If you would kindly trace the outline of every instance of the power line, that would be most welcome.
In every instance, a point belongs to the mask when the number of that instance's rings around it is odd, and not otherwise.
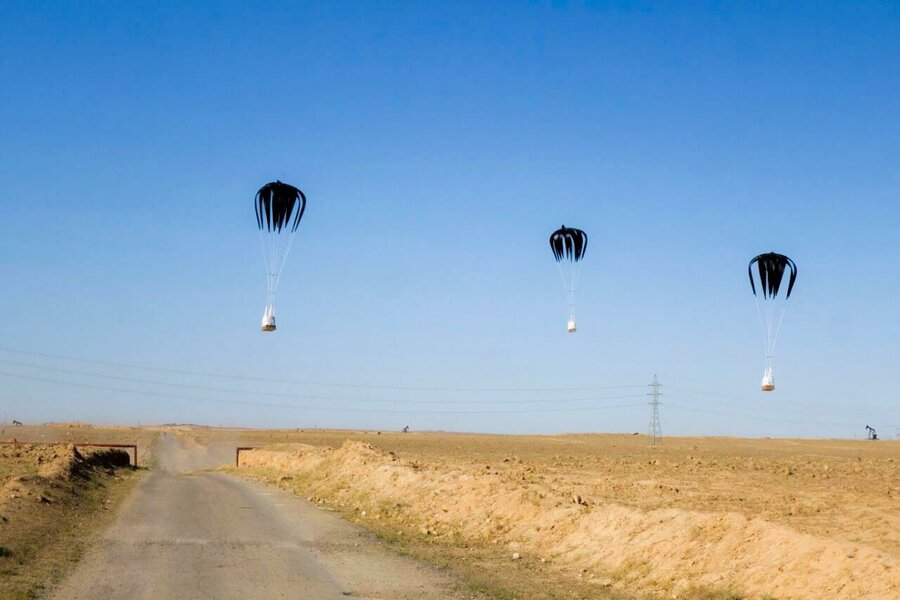
[[[794,423],[833,427],[856,427],[858,424],[839,423],[829,422],[831,423],[810,421],[807,419],[787,419],[772,417],[768,417],[757,414],[744,414],[727,411],[721,411],[682,406],[668,402],[667,406],[686,411],[710,414],[721,416],[738,417],[744,419],[758,420],[782,423]]]
[[[489,399],[465,400],[419,399],[414,400],[404,399],[354,398],[335,396],[328,396],[253,390],[242,390],[227,388],[221,388],[120,376],[86,372],[76,370],[0,360],[0,364],[34,369],[59,373],[133,383],[164,386],[216,393],[241,394],[299,399],[300,400],[321,400],[345,402],[383,402],[413,404],[467,404],[475,402],[497,404],[538,404],[552,402],[578,402],[641,397],[641,394],[618,396],[568,398],[555,399],[551,398],[537,399],[513,399],[493,400]]]
[[[831,412],[856,413],[863,411],[871,411],[894,410],[886,406],[878,407],[859,405],[853,407],[847,406],[824,405],[820,404],[816,405],[801,403],[794,404],[789,401],[779,401],[776,406],[779,412],[789,411],[788,412],[808,414],[811,408],[817,408]],[[728,396],[720,396],[710,393],[702,393],[703,395],[716,399],[715,405],[755,411],[759,410],[760,406],[759,402],[748,401],[744,403],[727,401]],[[710,399],[695,397],[702,392],[693,392],[686,394],[667,385],[668,395],[675,398],[681,402],[695,403],[709,405]]]
[[[759,406],[758,402],[747,397],[685,388],[675,386],[667,385],[667,389],[673,392],[682,392],[691,395],[700,396],[704,396],[731,401],[735,400],[750,408],[756,408]],[[805,402],[793,400],[778,400],[778,407],[792,407],[798,410],[808,410],[812,408],[818,409],[825,408],[829,410],[849,410],[856,411],[865,407],[845,405],[823,404],[820,402]],[[733,404],[738,406],[741,404]]]
[[[283,384],[308,385],[314,386],[402,391],[462,392],[535,392],[586,391],[639,388],[644,386],[638,385],[615,385],[611,386],[535,388],[469,387],[438,387],[428,386],[382,385],[347,383],[323,382],[304,380],[278,379],[244,375],[203,372],[125,363],[14,349],[0,346],[0,352],[40,357],[120,368],[127,368],[182,375]]]
[[[56,380],[52,379],[0,372],[0,377],[7,377],[82,388],[179,400],[187,400],[220,404],[242,405],[273,408],[280,408],[300,410],[320,410],[342,412],[371,413],[412,414],[418,415],[431,414],[512,414],[569,412],[599,410],[631,407],[642,405],[638,403],[563,408],[559,407],[543,409],[513,410],[430,410],[426,411],[416,410],[337,407],[333,406],[318,406],[259,402],[169,394],[147,391]]]

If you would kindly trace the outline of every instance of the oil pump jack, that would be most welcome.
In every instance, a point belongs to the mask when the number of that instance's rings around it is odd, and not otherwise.
[[[866,424],[867,436],[867,440],[877,440],[878,438],[877,434],[875,429],[867,425]]]

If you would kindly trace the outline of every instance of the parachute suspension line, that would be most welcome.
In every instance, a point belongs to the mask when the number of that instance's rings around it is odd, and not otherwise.
[[[260,244],[263,255],[267,281],[267,292],[270,288],[270,284],[269,286],[271,269],[269,256],[271,255],[271,245],[267,233],[260,229],[259,236]]]
[[[572,262],[572,278],[571,291],[569,301],[570,306],[569,309],[569,319],[573,324],[575,321],[574,298],[580,273],[580,262]]]
[[[563,260],[557,263],[563,287],[566,294],[567,310],[567,327],[570,332],[574,331],[576,321],[575,310],[575,290],[576,290],[580,264],[576,262],[566,262],[566,267],[563,266]]]
[[[765,362],[762,386],[764,391],[772,391],[774,387],[774,354],[780,329],[782,325],[786,310],[786,304],[779,306],[777,298],[763,296],[762,300],[756,297],[757,311],[763,335]]]
[[[784,308],[783,306],[776,324],[776,315],[778,311],[775,298],[764,295],[761,300],[757,295],[755,302],[763,338],[764,354],[765,358],[762,388],[765,392],[774,390],[774,353],[778,332],[784,317]]]
[[[766,326],[766,320],[763,316],[763,311],[759,297],[755,297],[755,301],[760,327],[764,337],[763,336],[764,353],[768,356],[768,348],[766,334],[767,327]]]
[[[577,287],[579,277],[580,273],[580,269],[581,263],[579,262],[573,262],[572,265],[572,285],[571,285],[573,293]]]
[[[776,327],[774,333],[772,337],[771,352],[774,356],[774,352],[781,326],[782,325],[786,310],[786,305],[781,309],[781,313]]]
[[[260,232],[260,239],[264,255],[264,259],[267,276],[267,305],[274,305],[274,299],[280,279],[281,274],[292,246],[295,234],[291,233],[283,249],[278,248],[278,241],[276,235],[270,232]]]
[[[274,278],[273,274],[274,268],[273,258],[274,254],[272,241],[270,233],[260,230],[260,241],[264,259],[266,274],[267,288],[266,303],[262,319],[262,327],[263,331],[274,331],[275,327],[274,306]]]
[[[267,287],[267,305],[272,303],[274,294],[275,278],[274,256],[275,252],[272,237],[268,232],[260,231],[260,240],[265,264]]]
[[[280,259],[275,275],[274,288],[276,289],[288,255],[289,255],[294,239],[294,233],[291,233],[283,253]]]

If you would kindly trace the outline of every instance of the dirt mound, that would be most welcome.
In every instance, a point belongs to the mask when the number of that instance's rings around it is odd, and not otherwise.
[[[57,459],[41,467],[39,475],[46,478],[68,481],[74,477],[83,476],[85,472],[93,468],[118,468],[130,466],[130,458],[127,453],[121,450],[109,449],[92,449],[82,453],[73,445],[67,445],[65,449]]]
[[[59,445],[55,446],[24,444],[0,447],[0,459],[6,462],[15,461],[23,474],[7,476],[0,490],[0,509],[3,508],[4,501],[22,496],[38,495],[42,497],[41,491],[58,483],[69,482],[76,478],[86,478],[93,469],[110,469],[130,466],[130,458],[125,451],[110,449],[103,449],[80,451],[73,445]]]
[[[687,510],[679,508],[647,509],[581,497],[581,491],[553,489],[537,472],[500,470],[489,464],[457,467],[403,460],[363,442],[348,442],[338,449],[285,444],[242,454],[242,465],[289,485],[300,485],[310,497],[355,510],[366,518],[389,522],[447,542],[461,539],[494,546],[508,545],[586,577],[608,580],[623,588],[644,590],[676,597],[701,587],[735,590],[747,597],[774,596],[780,598],[853,598],[892,599],[900,597],[900,566],[895,555],[864,545],[802,533],[790,527],[735,512]]]
[[[78,552],[71,546],[80,540],[101,511],[108,507],[105,501],[114,482],[122,479],[114,469],[130,465],[128,453],[120,450],[100,449],[77,450],[73,445],[0,444],[0,598],[36,597],[53,580],[65,572],[66,566]]]

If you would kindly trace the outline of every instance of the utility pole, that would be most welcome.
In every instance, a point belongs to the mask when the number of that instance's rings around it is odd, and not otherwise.
[[[648,396],[650,398],[651,414],[648,433],[651,447],[654,447],[662,443],[661,428],[660,424],[659,409],[660,403],[659,398],[663,395],[658,389],[662,386],[658,382],[657,376],[655,373],[652,381],[649,385],[651,390]]]

